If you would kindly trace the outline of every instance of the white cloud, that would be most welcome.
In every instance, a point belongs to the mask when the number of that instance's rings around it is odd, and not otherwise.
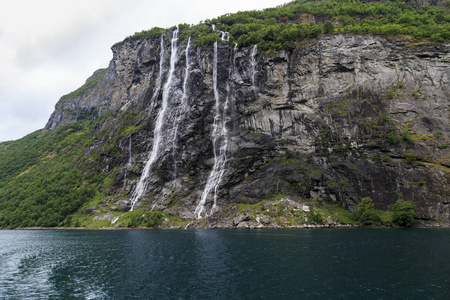
[[[16,139],[44,127],[56,103],[61,96],[78,88],[98,68],[107,67],[112,56],[110,46],[137,32],[157,26],[165,28],[181,23],[195,24],[202,20],[210,19],[226,13],[270,7],[289,2],[289,0],[230,0],[224,1],[190,0],[85,0],[71,1],[49,0],[9,0],[6,5],[2,3],[0,14],[0,102],[0,141]]]

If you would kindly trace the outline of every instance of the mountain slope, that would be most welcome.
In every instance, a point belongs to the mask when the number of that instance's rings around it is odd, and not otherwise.
[[[312,1],[296,1],[278,8],[227,15],[193,26],[182,25],[166,30],[157,28],[134,35],[113,46],[113,59],[107,69],[96,71],[80,89],[62,97],[44,130],[30,135],[21,140],[0,144],[0,227],[40,226],[102,226],[229,227],[290,226],[304,224],[330,224],[355,222],[351,215],[363,198],[370,197],[378,210],[388,211],[398,198],[413,201],[420,219],[449,224],[449,127],[449,73],[448,14],[445,9],[415,4],[417,8],[398,2]]]

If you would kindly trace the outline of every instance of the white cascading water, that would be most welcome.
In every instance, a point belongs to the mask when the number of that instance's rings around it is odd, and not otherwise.
[[[225,168],[227,161],[227,154],[229,139],[229,135],[226,126],[227,116],[230,106],[230,102],[229,83],[227,86],[227,97],[222,109],[221,108],[219,91],[217,85],[217,73],[218,47],[217,42],[214,45],[213,72],[213,85],[216,109],[216,114],[214,119],[212,136],[214,159],[214,165],[212,170],[208,177],[206,185],[195,211],[195,218],[200,219],[204,216],[212,215],[217,209],[217,199],[219,186],[223,178],[226,169]],[[206,202],[208,196],[213,189],[214,194],[212,207],[209,214],[206,209]]]
[[[178,28],[173,33],[171,44],[171,50],[170,67],[168,77],[163,89],[163,94],[162,105],[157,118],[154,130],[153,140],[153,144],[150,156],[145,166],[140,179],[131,198],[131,211],[133,210],[140,197],[146,192],[148,182],[147,182],[152,170],[152,167],[158,156],[158,153],[161,145],[163,133],[163,126],[166,116],[171,88],[172,88],[175,66],[177,61],[178,43]],[[160,62],[160,78],[162,78],[162,63]],[[156,89],[153,99],[158,91]],[[164,54],[163,50],[161,50],[161,54]],[[163,43],[161,43],[161,47],[163,48]]]
[[[256,67],[257,65],[256,57],[257,53],[257,45],[255,45],[252,47],[251,54],[251,58],[252,76],[251,78],[252,82],[252,87],[256,98],[258,91],[255,82],[255,77],[257,73]]]
[[[229,32],[225,32],[220,30],[216,30],[221,34],[221,37],[220,37],[222,41],[229,41],[230,32],[229,34]],[[215,33],[216,29],[216,25],[214,24],[212,24],[212,29]]]
[[[155,103],[154,101],[157,97],[159,94],[161,87],[163,74],[164,74],[165,54],[164,40],[163,35],[161,35],[160,46],[160,58],[159,71],[155,86],[155,91],[152,97],[151,102],[152,104]]]
[[[130,133],[129,140],[128,153],[129,155],[128,162],[126,166],[127,168],[131,168],[132,164],[132,136]],[[111,223],[114,224],[118,221],[121,216],[124,216],[122,215],[124,214],[120,215],[111,220]],[[124,179],[125,183],[127,180],[127,170],[125,170],[125,174]]]
[[[219,31],[221,34],[221,40],[224,41],[229,41],[229,32]]]
[[[190,69],[190,64],[189,53],[191,45],[191,39],[189,36],[185,52],[185,59],[186,63],[185,70],[185,75],[183,83],[183,93],[181,99],[181,101],[178,112],[178,115],[175,121],[174,128],[173,143],[173,149],[174,167],[175,179],[177,176],[177,165],[176,154],[178,147],[178,129],[181,118],[184,114],[187,108],[188,104],[188,89],[187,91]]]
[[[130,167],[132,164],[132,138],[131,140],[132,136],[130,133],[129,142],[129,149],[128,149],[129,158],[127,166]]]

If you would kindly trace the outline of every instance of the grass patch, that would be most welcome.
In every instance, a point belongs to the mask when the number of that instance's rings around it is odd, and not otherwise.
[[[323,205],[325,207],[326,213],[330,214],[333,220],[340,224],[346,225],[353,224],[355,223],[354,218],[354,213],[344,208],[343,208],[341,203],[330,203],[324,202]]]
[[[93,87],[102,79],[105,74],[107,70],[108,69],[101,69],[97,71],[96,71],[93,76],[86,81],[86,83],[76,90],[70,93],[65,95],[60,98],[60,101],[65,101],[71,98],[84,95],[87,91]]]
[[[442,165],[436,164],[425,162],[419,162],[420,164],[425,165],[436,168],[440,169],[446,172],[446,173],[450,173],[450,168],[446,167]]]
[[[252,132],[250,133],[248,134],[250,135],[255,136],[259,136],[263,133],[259,132]]]
[[[435,135],[430,133],[426,134],[412,134],[410,135],[410,139],[414,141],[430,141],[435,139]]]

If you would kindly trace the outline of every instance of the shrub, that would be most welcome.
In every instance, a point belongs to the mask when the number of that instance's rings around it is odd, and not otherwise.
[[[333,33],[334,31],[334,24],[332,22],[328,21],[327,20],[324,24],[324,32],[327,33]]]
[[[382,160],[382,162],[387,163],[388,163],[392,160],[388,157],[383,157]]]
[[[142,216],[134,216],[128,223],[127,227],[132,228],[141,227],[144,220]]]
[[[366,197],[361,200],[357,207],[356,217],[357,221],[364,225],[373,225],[378,224],[382,221],[381,220],[380,214],[377,209],[376,209],[372,199],[370,197]]]
[[[148,216],[147,223],[147,227],[151,227],[153,228],[158,226],[162,224],[163,218],[164,217],[162,212],[160,211],[152,211]]]
[[[165,30],[166,29],[158,27],[154,27],[149,30],[144,30],[140,32],[136,32],[134,35],[127,37],[130,39],[132,39],[140,37],[146,37],[155,38],[160,37]]]
[[[202,36],[200,37],[195,40],[195,45],[198,47],[203,47],[207,48],[212,46],[215,42],[220,41],[220,39],[216,34],[212,33],[209,34],[205,36]]]
[[[308,223],[313,224],[323,224],[324,222],[324,220],[321,214],[313,209],[311,209],[308,213],[307,215]]]
[[[411,137],[410,130],[407,128],[406,128],[402,130],[402,140],[406,142],[411,142]]]
[[[436,130],[433,134],[436,139],[439,139],[443,137],[442,133],[440,131]]]
[[[390,114],[384,113],[383,113],[380,119],[381,123],[385,123],[390,122],[395,120],[393,119],[388,115]]]
[[[229,44],[233,45],[236,41],[239,47],[248,47],[258,44],[258,50],[270,52],[282,49],[288,49],[298,41],[319,36],[323,33],[331,34],[335,32],[369,33],[380,35],[408,35],[416,39],[430,38],[435,41],[441,42],[450,39],[450,31],[448,25],[449,17],[444,9],[429,5],[415,9],[401,1],[377,1],[343,0],[311,1],[299,0],[275,8],[271,8],[259,11],[243,11],[236,13],[223,15],[210,20],[206,20],[198,25],[190,26],[186,24],[179,24],[180,33],[179,42],[185,42],[189,36],[193,35],[197,47],[209,47],[220,39],[210,25],[215,24],[218,30],[230,32]],[[137,33],[129,38],[134,38],[142,36],[156,37],[163,33],[163,29],[156,27],[150,30]],[[306,23],[298,18],[305,14],[313,15],[327,21]],[[393,86],[399,90],[403,89],[405,83],[400,81]],[[395,97],[397,91],[391,91],[387,96],[389,100]],[[174,26],[167,30],[175,30]]]
[[[379,154],[375,154],[372,158],[373,161],[378,163],[381,162],[381,158]]]
[[[394,97],[396,93],[394,92],[396,91],[391,91],[387,94],[387,98],[390,100],[392,100]]]
[[[405,162],[409,164],[412,164],[416,162],[417,161],[417,157],[414,153],[410,152],[409,151],[406,155]]]
[[[389,132],[386,138],[387,138],[387,141],[392,144],[396,143],[400,141],[402,137],[398,135],[394,132]]]
[[[398,224],[402,226],[406,226],[408,227],[412,225],[415,221],[416,214],[415,213],[415,204],[411,201],[405,201],[402,199],[400,199],[396,201],[396,203],[392,206],[393,214],[393,221]]]

